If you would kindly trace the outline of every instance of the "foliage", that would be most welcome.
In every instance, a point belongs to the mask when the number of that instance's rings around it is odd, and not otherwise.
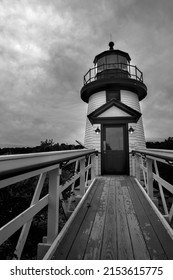
[[[0,155],[20,154],[34,153],[41,152],[45,152],[56,151],[67,150],[80,149],[83,147],[79,145],[69,144],[61,143],[63,144],[56,143],[52,140],[54,139],[47,139],[43,141],[41,141],[39,146],[31,147],[14,147],[0,148]]]
[[[168,139],[163,140],[165,141],[160,142],[156,141],[158,142],[147,142],[146,144],[147,148],[160,149],[162,149],[173,150],[173,137],[168,137]]]
[[[1,188],[0,195],[0,227],[1,227],[29,207],[38,181],[39,176],[37,176],[15,184],[2,189]],[[32,224],[22,256],[23,259],[32,259],[36,258],[36,254],[37,244],[42,241],[42,237],[46,236],[47,216],[47,206],[34,217]],[[77,149],[82,147],[79,145],[70,145],[63,143],[62,144],[56,143],[51,139],[47,140],[41,141],[40,146],[33,147],[11,148],[4,148],[0,149],[0,155],[17,154],[21,154],[43,152]],[[20,232],[20,230],[12,236],[5,242],[0,247],[0,259],[10,259],[15,258],[13,254]],[[63,184],[68,180],[74,175],[74,168],[75,166],[73,162],[72,164],[65,166],[63,169],[61,177],[61,184]],[[65,217],[61,206],[60,211],[60,215],[59,228],[61,229],[65,221]],[[46,178],[42,191],[41,196],[42,197],[47,194],[48,190],[48,178]],[[70,187],[63,195],[64,199],[70,195]]]

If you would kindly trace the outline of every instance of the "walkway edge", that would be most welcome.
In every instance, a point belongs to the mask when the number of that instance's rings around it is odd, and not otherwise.
[[[137,184],[140,188],[147,200],[150,204],[156,214],[159,218],[161,222],[171,238],[173,241],[173,230],[169,225],[165,219],[156,206],[149,197],[145,191],[142,186],[136,178],[133,179],[135,180]]]
[[[68,230],[75,217],[81,206],[85,200],[87,196],[87,195],[91,189],[95,182],[97,177],[96,176],[88,188],[86,192],[80,201],[75,209],[66,223],[63,228],[58,235],[45,255],[43,259],[44,260],[50,260],[58,246],[61,241]]]

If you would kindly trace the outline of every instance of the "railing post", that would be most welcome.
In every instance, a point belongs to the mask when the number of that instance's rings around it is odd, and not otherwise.
[[[148,158],[147,159],[147,188],[148,194],[151,199],[153,199],[153,176],[152,163],[152,159]]]
[[[81,159],[80,160],[80,196],[83,196],[85,193],[85,157]]]
[[[135,78],[137,81],[137,69],[135,65]]]
[[[58,233],[59,219],[59,196],[60,190],[59,186],[60,182],[60,178],[61,170],[58,168],[49,172],[49,191],[48,210],[48,220],[47,239],[47,243],[50,244],[53,242]]]
[[[91,69],[89,69],[89,82],[91,82]]]
[[[98,176],[99,174],[99,155],[100,154],[96,153],[95,158],[95,175]]]
[[[132,176],[136,177],[135,176],[135,172],[136,174],[135,169],[135,159],[136,157],[134,153],[132,151],[132,157],[131,155],[132,161]]]
[[[169,213],[165,197],[163,189],[161,184],[158,182],[159,190],[160,190],[160,194],[164,210],[165,214],[166,215],[167,215],[168,217]],[[156,175],[160,177],[158,168],[157,163],[156,159],[155,161],[154,159],[154,166],[156,174]]]
[[[38,245],[37,252],[37,259],[42,259],[50,247],[54,240],[58,234],[59,218],[59,207],[60,189],[59,187],[60,183],[60,179],[61,171],[59,167],[49,172],[49,189],[48,208],[48,212],[47,231],[47,237],[43,237],[43,243],[39,243]]]
[[[140,170],[140,159],[139,155],[136,154],[135,158],[136,160],[136,177],[139,182],[141,181]]]
[[[91,180],[93,180],[94,179],[96,175],[95,164],[96,157],[95,154],[92,154],[91,157]]]

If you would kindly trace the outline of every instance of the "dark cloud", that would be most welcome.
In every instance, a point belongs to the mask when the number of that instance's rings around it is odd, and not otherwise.
[[[173,85],[172,78],[173,66],[172,62],[173,28],[172,16],[173,10],[173,2],[168,0],[147,1],[137,0],[97,0],[93,1],[73,0],[62,1],[58,0],[30,0],[0,1],[0,13],[1,18],[0,27],[0,68],[1,72],[0,79],[0,143],[38,144],[42,139],[51,138],[58,142],[73,142],[77,139],[83,142],[87,105],[80,98],[80,91],[83,81],[83,75],[93,66],[92,62],[96,54],[107,49],[111,34],[117,48],[128,52],[132,59],[132,64],[137,65],[144,74],[144,80],[148,88],[148,97],[141,102],[146,135],[148,137],[173,136],[171,121],[173,117],[172,102],[172,89]]]

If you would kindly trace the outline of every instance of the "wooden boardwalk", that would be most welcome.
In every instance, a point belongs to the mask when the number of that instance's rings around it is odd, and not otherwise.
[[[66,234],[60,243],[54,254],[52,259],[87,259],[91,260],[100,259],[126,260],[155,259],[173,259],[173,241],[146,198],[134,179],[128,176],[105,176],[103,177],[98,177],[92,187]]]

